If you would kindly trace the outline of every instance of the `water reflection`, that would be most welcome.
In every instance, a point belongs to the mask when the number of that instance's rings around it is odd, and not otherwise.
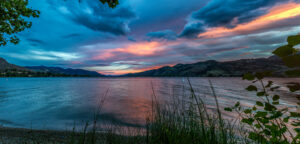
[[[189,88],[185,78],[92,78],[1,78],[0,81],[0,124],[6,126],[30,128],[41,129],[71,129],[75,123],[83,123],[93,120],[95,112],[99,106],[99,100],[105,96],[108,90],[107,98],[101,107],[100,121],[104,123],[117,123],[124,126],[137,127],[143,126],[146,117],[151,109],[152,82],[154,91],[161,103],[168,101],[174,96],[180,96],[186,99],[189,97]],[[246,105],[252,105],[256,100],[255,94],[247,92],[243,89],[249,83],[238,78],[191,78],[191,82],[197,93],[205,102],[212,111],[214,111],[215,101],[211,95],[211,91],[209,85],[208,80],[212,81],[216,90],[219,102],[221,107],[231,106],[237,101],[241,101]],[[289,106],[295,106],[298,101],[294,96],[283,97],[282,102]],[[281,86],[288,79],[276,79]],[[228,118],[233,116],[223,112]],[[284,93],[286,89],[280,89]],[[295,81],[300,79],[292,79]]]

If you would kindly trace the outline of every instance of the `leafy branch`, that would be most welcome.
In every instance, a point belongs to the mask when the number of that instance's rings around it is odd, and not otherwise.
[[[273,81],[269,81],[266,83],[262,80],[266,77],[272,76],[272,72],[259,72],[254,74],[250,73],[245,74],[243,77],[244,80],[247,80],[253,83],[246,88],[247,91],[254,92],[259,99],[255,104],[255,105],[249,108],[242,108],[239,101],[232,107],[225,108],[226,111],[236,111],[241,118],[241,122],[247,125],[250,129],[248,136],[248,138],[256,142],[261,143],[275,143],[286,144],[291,143],[296,144],[300,143],[300,129],[297,127],[300,127],[300,113],[293,111],[287,107],[280,106],[280,97],[275,91],[281,87],[275,86]],[[285,65],[293,69],[286,72],[287,76],[300,76],[300,56],[298,50],[293,47],[300,44],[300,35],[295,36],[291,36],[287,38],[288,45],[283,46],[276,49],[273,53],[282,59]],[[291,93],[298,91],[300,91],[300,83],[292,82],[287,84],[287,88],[288,87]],[[290,123],[293,127],[293,129],[289,129]]]
[[[40,12],[39,11],[28,8],[28,0],[1,0],[0,5],[0,14],[1,12],[0,21],[0,46],[4,46],[5,45],[9,42],[16,44],[20,41],[18,37],[17,38],[16,33],[20,32],[32,26],[32,23],[25,20],[24,18],[27,17],[27,18],[34,17],[39,17]]]

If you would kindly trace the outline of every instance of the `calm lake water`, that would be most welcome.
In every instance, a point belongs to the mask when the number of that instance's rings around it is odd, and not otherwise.
[[[145,122],[145,118],[151,108],[152,83],[156,95],[162,103],[171,99],[172,95],[183,95],[183,89],[188,89],[187,78],[0,78],[0,126],[40,129],[70,130],[74,125],[83,124],[88,121],[92,122],[95,112],[104,98],[105,100],[101,107],[100,120],[104,123],[117,123],[120,125],[130,127],[137,127],[142,126]],[[239,78],[191,78],[192,85],[208,106],[213,110],[216,101],[212,98],[208,80],[211,80],[215,88],[221,107],[232,106],[236,101],[240,101],[246,105],[250,105],[255,103],[256,98],[254,93],[247,92],[243,89],[250,83]],[[282,87],[279,92],[285,94],[281,101],[284,105],[291,107],[295,107],[299,101],[295,96],[286,94],[288,88]],[[300,82],[300,79],[278,79],[273,79],[277,85],[282,85],[287,82],[292,81],[296,81]],[[225,112],[223,112],[225,116],[231,117]]]

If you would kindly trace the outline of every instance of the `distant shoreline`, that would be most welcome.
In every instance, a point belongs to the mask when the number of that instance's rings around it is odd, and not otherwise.
[[[71,77],[0,77],[1,78],[242,78],[242,76],[227,76],[213,77],[197,76],[190,76],[192,77],[184,76],[113,76],[97,77],[75,77],[69,76]],[[300,77],[282,77],[279,76],[275,77],[265,77],[268,78],[300,78]]]
[[[36,142],[43,143],[47,142],[48,143],[66,143],[69,139],[71,137],[72,133],[71,131],[67,131],[49,130],[36,130],[21,128],[1,127],[0,128],[0,143],[12,144],[23,143],[31,143]]]

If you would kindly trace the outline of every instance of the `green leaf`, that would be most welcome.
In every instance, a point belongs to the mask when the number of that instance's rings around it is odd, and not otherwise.
[[[282,58],[283,58],[290,55],[294,54],[296,50],[294,49],[292,45],[284,45],[286,46],[282,46],[278,48],[274,51],[273,50],[273,54],[274,54]]]
[[[251,85],[247,87],[246,90],[251,91],[257,91],[257,87],[253,85]]]
[[[264,134],[269,135],[271,135],[271,132],[269,130],[265,129],[263,130]]]
[[[294,130],[298,133],[300,133],[300,128],[295,128]]]
[[[253,125],[257,128],[261,128],[262,127],[258,124]]]
[[[258,110],[257,109],[255,106],[251,109],[254,111]]]
[[[233,107],[237,107],[240,106],[240,102],[236,102],[235,106]]]
[[[243,79],[244,80],[249,80],[250,81],[255,79],[255,76],[250,73],[246,73],[248,74],[244,74]]]
[[[226,111],[232,112],[232,108],[227,107],[223,109],[225,110]]]
[[[258,91],[257,96],[264,96],[265,94],[265,92],[259,92]]]
[[[287,117],[282,120],[286,123],[288,122],[290,117]]]
[[[273,87],[269,90],[273,91],[280,88],[280,86],[275,86],[277,87]]]
[[[291,77],[296,77],[300,76],[300,69],[295,69],[297,70],[290,70],[285,72],[285,74]]]
[[[269,103],[265,103],[265,105],[264,109],[267,111],[273,111],[277,109],[277,108]]]
[[[273,105],[279,105],[279,102],[278,101],[274,102],[276,101],[272,102]]]
[[[294,46],[298,45],[299,43],[300,45],[300,35],[296,35],[294,36],[289,36],[287,39],[288,44]]]
[[[288,87],[291,92],[294,92],[300,90],[300,83],[296,83],[292,82],[293,83],[288,83],[287,87]]]
[[[258,111],[255,115],[255,117],[263,117],[267,116],[268,113],[266,112]]]
[[[264,136],[263,136],[259,134],[254,132],[250,132],[248,136],[248,138],[254,141],[259,141],[260,143],[265,144],[267,141]]]
[[[277,112],[273,112],[271,117],[269,118],[272,119],[276,119],[282,116],[282,112],[280,111],[275,111]]]
[[[290,112],[290,117],[300,117],[300,113],[294,112]]]
[[[300,121],[296,122],[293,122],[292,125],[296,127],[300,126]]]
[[[267,83],[266,88],[268,88],[272,86],[273,85],[273,81],[268,81],[268,85]]]
[[[300,67],[300,54],[295,54],[297,55],[293,55],[287,56],[281,59],[284,61],[285,65],[291,68],[298,67]]]
[[[256,101],[256,105],[259,106],[263,106],[263,103],[259,101]]]
[[[245,110],[244,111],[245,114],[249,114],[253,111],[251,109],[247,109]]]
[[[273,97],[273,101],[278,101],[280,98],[280,96],[278,95],[274,95]]]
[[[265,118],[257,118],[258,121],[264,124],[265,124],[269,123],[269,119]]]
[[[241,122],[246,123],[250,125],[252,125],[254,121],[254,119],[252,118],[243,118]]]

